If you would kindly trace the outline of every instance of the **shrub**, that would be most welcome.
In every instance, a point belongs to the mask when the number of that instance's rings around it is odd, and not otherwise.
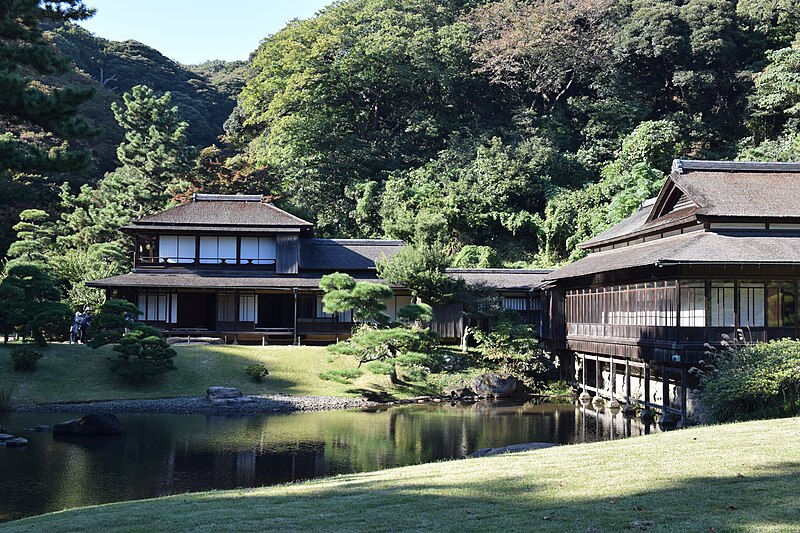
[[[533,326],[522,324],[517,314],[505,312],[501,314],[491,332],[475,331],[474,335],[478,343],[478,347],[483,356],[484,364],[500,371],[513,374],[519,378],[528,386],[534,389],[540,389],[548,379],[552,377],[555,367],[547,353],[539,347],[539,341],[535,338]]]
[[[269,374],[269,372],[265,365],[261,364],[254,364],[247,366],[246,371],[247,375],[251,378],[253,382],[262,383],[266,378]]]
[[[363,375],[363,371],[357,368],[345,369],[331,370],[318,374],[318,377],[323,380],[336,382],[344,384],[350,384],[354,380]]]
[[[161,334],[145,336],[144,331],[134,330],[123,336],[113,350],[119,354],[111,363],[111,370],[126,382],[137,383],[148,381],[162,374],[176,369],[173,361],[176,353],[166,342]]]
[[[709,417],[714,421],[722,422],[761,418],[771,418],[797,414],[800,401],[800,341],[784,339],[767,342],[735,346],[723,345],[723,349],[707,352],[708,362],[702,362],[703,370],[699,371],[702,391],[702,403]]]
[[[37,369],[38,360],[42,358],[43,354],[30,345],[25,345],[14,348],[12,351],[11,356],[15,371],[33,371]]]
[[[12,388],[8,388],[2,387],[0,390],[0,412],[6,412],[11,410],[12,404],[12,400],[11,396],[13,391]]]

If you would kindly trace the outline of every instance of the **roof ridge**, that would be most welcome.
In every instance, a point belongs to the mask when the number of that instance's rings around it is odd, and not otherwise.
[[[227,201],[250,202],[263,202],[264,198],[264,195],[224,194],[212,194],[194,193],[192,196],[192,202],[213,201]]]
[[[534,274],[549,273],[553,271],[553,269],[530,269],[508,268],[465,268],[446,268],[445,272],[456,273],[503,273],[526,274]]]
[[[700,160],[682,159],[673,159],[672,173],[683,174],[689,171],[747,171],[770,172],[800,172],[800,162],[767,162],[745,161]]]

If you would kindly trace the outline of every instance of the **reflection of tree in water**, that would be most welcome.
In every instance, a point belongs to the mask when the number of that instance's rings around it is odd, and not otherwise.
[[[411,405],[367,411],[342,411],[237,417],[194,415],[119,415],[126,431],[118,438],[84,439],[78,442],[58,442],[49,434],[30,434],[31,445],[24,451],[5,450],[0,456],[0,492],[7,495],[0,503],[0,516],[18,517],[87,504],[141,498],[192,491],[267,485],[325,476],[464,457],[477,449],[537,441],[567,443],[598,440],[644,434],[651,431],[637,419],[577,404],[479,402],[471,405]],[[4,415],[0,421],[9,428],[26,427],[41,423],[51,425],[70,416],[21,414]]]

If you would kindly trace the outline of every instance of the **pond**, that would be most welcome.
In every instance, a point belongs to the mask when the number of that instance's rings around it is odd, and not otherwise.
[[[169,495],[183,492],[258,486],[463,457],[481,448],[537,441],[565,444],[622,438],[658,430],[637,420],[571,403],[478,403],[469,405],[410,405],[366,411],[359,410],[231,417],[198,415],[117,415],[125,428],[124,435],[112,437],[88,437],[59,440],[49,433],[24,431],[37,424],[52,425],[70,418],[70,414],[34,413],[0,413],[0,424],[14,434],[30,439],[27,448],[0,448],[0,521],[92,504]]]

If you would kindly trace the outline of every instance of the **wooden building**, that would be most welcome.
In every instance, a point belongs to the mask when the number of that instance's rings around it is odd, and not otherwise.
[[[671,174],[657,197],[646,202],[630,217],[581,245],[589,255],[546,276],[550,322],[547,345],[566,355],[579,371],[577,376],[584,389],[615,396],[621,389],[629,400],[631,365],[639,376],[647,375],[644,402],[653,403],[649,389],[651,372],[658,374],[663,388],[661,404],[686,416],[687,369],[704,356],[705,344],[717,345],[725,335],[751,341],[798,336],[800,326],[797,304],[800,269],[800,163],[751,163],[675,160]],[[678,384],[679,408],[671,402],[668,390]]]
[[[87,285],[105,288],[110,295],[127,299],[137,304],[141,313],[140,320],[159,327],[168,335],[184,336],[193,335],[224,337],[231,341],[331,341],[349,335],[353,326],[352,313],[327,314],[323,311],[319,284],[323,275],[335,272],[348,273],[358,280],[386,283],[377,277],[375,262],[399,252],[403,245],[402,241],[374,239],[315,239],[312,224],[275,207],[258,195],[210,195],[196,194],[191,202],[136,221],[122,228],[135,242],[133,272],[92,282]],[[530,292],[547,271],[540,271],[532,277],[529,271],[467,269],[458,271],[457,276],[490,277],[503,302],[521,313],[523,317],[538,320],[540,315],[529,313]],[[455,305],[435,308],[436,319],[431,328],[446,338],[460,338],[464,324],[461,308]],[[387,313],[394,320],[398,310],[412,301],[411,293],[403,287],[392,287],[396,295],[386,301]]]

